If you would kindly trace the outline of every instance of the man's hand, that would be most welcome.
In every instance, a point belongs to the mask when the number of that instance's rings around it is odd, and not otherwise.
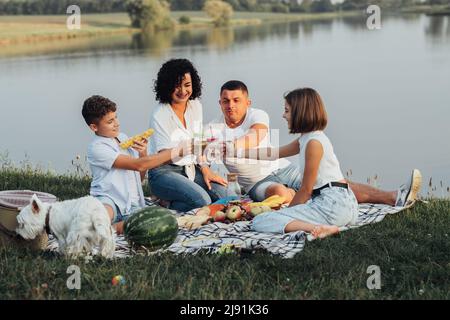
[[[147,156],[147,152],[148,140],[144,138],[142,138],[142,139],[138,141],[139,140],[134,141],[132,148],[138,151],[140,159],[141,158]]]
[[[205,166],[201,169],[203,176],[204,180],[209,190],[211,190],[211,182],[215,182],[224,186],[227,186],[228,183],[227,182],[224,178],[212,171],[209,167]]]

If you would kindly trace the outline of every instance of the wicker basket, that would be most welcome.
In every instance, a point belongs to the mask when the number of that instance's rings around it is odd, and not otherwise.
[[[51,203],[56,202],[57,198],[53,195],[46,193],[24,190],[15,190],[11,191],[0,191],[0,246],[27,247],[37,250],[46,250],[48,243],[48,235],[44,232],[32,240],[26,240],[15,233],[15,230],[18,225],[16,218],[22,208],[30,203],[31,198],[33,194],[36,194],[41,201]]]

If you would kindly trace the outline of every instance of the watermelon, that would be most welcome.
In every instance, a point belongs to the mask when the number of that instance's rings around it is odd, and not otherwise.
[[[178,233],[178,224],[171,211],[165,208],[157,206],[144,208],[134,213],[124,222],[124,235],[128,242],[135,246],[143,246],[152,251],[168,246],[173,243]]]

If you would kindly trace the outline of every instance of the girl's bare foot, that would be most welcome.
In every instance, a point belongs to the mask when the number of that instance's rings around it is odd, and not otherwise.
[[[333,234],[339,233],[339,229],[337,226],[325,225],[321,225],[314,227],[315,228],[311,231],[311,235],[312,235],[314,239],[319,238],[321,239]]]

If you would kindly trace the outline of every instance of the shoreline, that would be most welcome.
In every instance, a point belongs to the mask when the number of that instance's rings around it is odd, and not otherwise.
[[[27,44],[32,44],[36,42],[50,42],[59,41],[63,44],[68,40],[84,38],[90,38],[110,36],[124,34],[131,34],[140,33],[141,29],[130,27],[127,13],[112,13],[110,14],[87,14],[82,17],[82,21],[81,30],[69,30],[65,27],[65,23],[68,16],[63,15],[45,16],[0,16],[0,50],[7,46],[11,46]],[[247,13],[237,12],[228,27],[259,25],[273,23],[330,19],[362,15],[361,11],[351,11],[349,12],[341,12],[310,14],[296,14],[258,13]],[[193,15],[189,24],[179,24],[177,21],[174,30],[179,31],[193,30],[214,28],[210,19],[205,16],[202,12],[195,12],[177,11],[172,13],[172,17],[176,22],[180,16],[189,16]]]

